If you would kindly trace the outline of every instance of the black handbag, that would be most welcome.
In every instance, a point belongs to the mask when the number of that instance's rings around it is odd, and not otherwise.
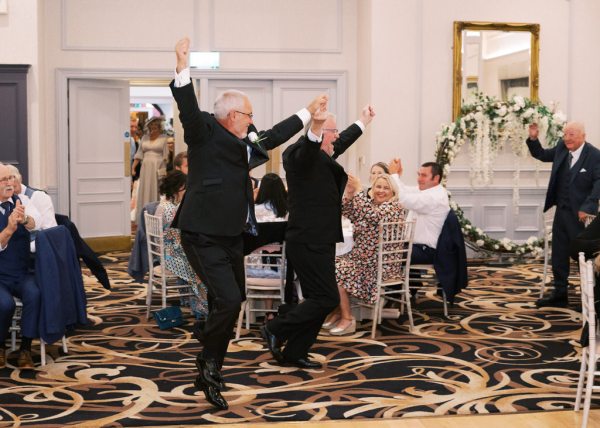
[[[158,326],[162,330],[169,329],[183,325],[184,323],[183,315],[179,306],[171,306],[152,312],[154,318]]]

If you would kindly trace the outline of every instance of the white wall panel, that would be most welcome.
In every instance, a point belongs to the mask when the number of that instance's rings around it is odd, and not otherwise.
[[[252,0],[211,0],[212,15],[211,24],[211,49],[218,51],[307,52],[342,52],[342,0]]]
[[[189,35],[193,41],[194,28],[195,4],[194,0],[178,0],[174,2],[167,0],[62,0],[62,49],[67,50],[106,50],[111,51],[134,50],[173,51],[174,43],[184,35]]]

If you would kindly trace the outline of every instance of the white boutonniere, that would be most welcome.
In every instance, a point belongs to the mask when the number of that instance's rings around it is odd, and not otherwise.
[[[255,132],[251,132],[248,134],[248,138],[251,143],[261,146],[260,143],[261,142],[265,140],[266,140],[267,137],[263,135],[257,135],[257,133]]]

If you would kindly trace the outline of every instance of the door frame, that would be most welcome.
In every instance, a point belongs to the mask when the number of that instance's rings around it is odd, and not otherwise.
[[[145,80],[172,80],[174,69],[140,70],[58,68],[56,72],[56,107],[57,189],[57,212],[70,213],[69,155],[68,90],[68,82],[72,79]],[[337,82],[337,98],[336,103],[338,107],[336,115],[341,123],[345,123],[347,115],[347,71],[284,71],[268,70],[264,71],[242,70],[231,71],[215,70],[203,70],[191,69],[191,80],[200,80],[196,89],[200,91],[200,97],[199,101],[201,108],[209,108],[214,100],[208,100],[208,82],[213,79],[224,80],[332,80]],[[355,153],[351,151],[348,161],[349,165],[356,166],[357,162]]]

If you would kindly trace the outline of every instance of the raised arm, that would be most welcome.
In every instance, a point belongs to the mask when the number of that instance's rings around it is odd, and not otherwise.
[[[539,128],[537,124],[534,123],[529,126],[529,137],[526,141],[529,150],[532,157],[541,161],[546,162],[553,162],[556,150],[556,146],[552,148],[548,149],[544,149],[538,139],[539,133]]]
[[[373,105],[367,104],[361,111],[359,115],[359,119],[353,124],[340,133],[338,139],[333,142],[334,150],[332,157],[335,159],[342,154],[362,135],[363,131],[372,121],[375,115],[375,111]]]

